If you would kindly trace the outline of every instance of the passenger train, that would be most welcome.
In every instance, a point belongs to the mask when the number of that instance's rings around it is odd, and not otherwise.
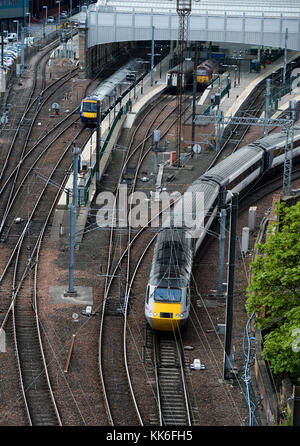
[[[221,207],[229,203],[233,192],[242,193],[268,171],[284,163],[284,150],[286,142],[286,132],[280,132],[271,134],[241,148],[209,170],[191,184],[184,195],[176,202],[170,215],[164,222],[162,228],[157,235],[146,293],[145,306],[145,316],[148,323],[154,330],[167,331],[175,331],[182,328],[188,320],[190,308],[190,293],[189,289],[192,269],[192,261],[213,221],[218,214]],[[294,141],[293,158],[300,156],[300,122],[294,126]],[[182,222],[182,215],[189,215],[195,220],[179,226],[177,222]],[[199,200],[202,200],[204,210],[203,215],[197,215],[196,211]]]
[[[102,119],[122,100],[134,86],[134,84],[140,81],[145,74],[143,67],[143,61],[140,59],[135,59],[130,62],[117,71],[103,82],[88,96],[82,100],[80,110],[80,117],[82,122],[87,126],[95,126],[97,123],[97,101],[100,100],[100,111]]]

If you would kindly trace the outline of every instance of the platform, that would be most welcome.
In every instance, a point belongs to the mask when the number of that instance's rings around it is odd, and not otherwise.
[[[229,73],[231,80],[231,88],[228,95],[225,95],[222,99],[219,108],[223,113],[225,117],[235,116],[237,112],[254,90],[258,84],[275,72],[282,68],[284,63],[284,57],[282,56],[277,60],[264,68],[263,70],[258,73],[254,72],[249,72],[249,68],[248,61],[245,61],[243,66],[241,68],[239,79],[236,79],[236,84],[234,81],[234,73],[230,72]],[[205,99],[200,100],[197,104],[207,107],[210,105],[210,96],[217,91],[217,87],[212,90],[209,86],[205,92]],[[288,64],[300,56],[300,52],[289,52],[287,59],[287,64]],[[291,99],[293,99],[293,95],[291,95]]]

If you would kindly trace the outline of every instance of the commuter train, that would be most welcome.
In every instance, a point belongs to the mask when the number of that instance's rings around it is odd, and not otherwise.
[[[135,83],[139,82],[144,75],[143,68],[143,61],[139,59],[135,59],[128,63],[103,82],[88,96],[82,100],[80,110],[80,117],[82,122],[87,126],[95,126],[97,123],[97,101],[100,100],[100,111],[102,119],[121,101],[123,97],[127,95],[129,91],[133,88]]]
[[[176,92],[177,91],[178,81],[178,75],[180,72],[180,65],[177,65],[168,71],[166,75],[166,79],[167,89],[172,92],[172,91]],[[183,63],[183,70],[182,87],[184,88],[188,86],[191,86],[193,81],[193,76],[194,62],[190,60],[184,60]]]
[[[206,234],[215,218],[219,214],[220,208],[230,201],[233,192],[242,193],[269,170],[284,164],[284,150],[286,142],[286,136],[284,132],[271,134],[241,148],[209,170],[192,183],[183,196],[178,199],[170,213],[165,218],[156,239],[145,300],[145,316],[148,323],[154,330],[165,331],[175,331],[182,328],[188,320],[190,307],[190,294],[189,290],[192,266],[192,260],[202,243]],[[300,123],[294,126],[294,142],[293,157],[300,156]]]
[[[217,73],[218,73],[218,65],[217,61],[211,60],[206,60],[201,63],[201,64],[197,66],[197,71],[196,75],[197,83],[197,88],[200,89],[206,88],[211,82],[213,79],[213,75]]]

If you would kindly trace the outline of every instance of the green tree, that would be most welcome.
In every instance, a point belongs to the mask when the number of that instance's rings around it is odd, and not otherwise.
[[[264,357],[269,360],[271,366],[275,373],[286,371],[300,377],[300,361],[299,352],[293,351],[292,346],[294,340],[292,332],[300,328],[300,201],[294,206],[288,207],[283,204],[277,206],[278,223],[274,223],[269,230],[266,243],[257,245],[258,254],[251,264],[252,277],[251,282],[247,290],[247,312],[256,312],[256,321],[259,328],[271,331],[265,336]]]
[[[263,357],[268,360],[274,373],[278,374],[281,373],[289,373],[293,379],[300,381],[300,306],[298,306],[286,313],[283,323],[266,335],[264,340]]]

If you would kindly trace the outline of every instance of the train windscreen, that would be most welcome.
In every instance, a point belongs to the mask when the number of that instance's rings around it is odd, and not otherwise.
[[[180,302],[181,300],[181,291],[180,289],[168,288],[156,288],[154,296],[155,301],[160,302]]]
[[[96,113],[97,111],[97,102],[90,102],[84,101],[82,109],[83,112],[89,112]]]

